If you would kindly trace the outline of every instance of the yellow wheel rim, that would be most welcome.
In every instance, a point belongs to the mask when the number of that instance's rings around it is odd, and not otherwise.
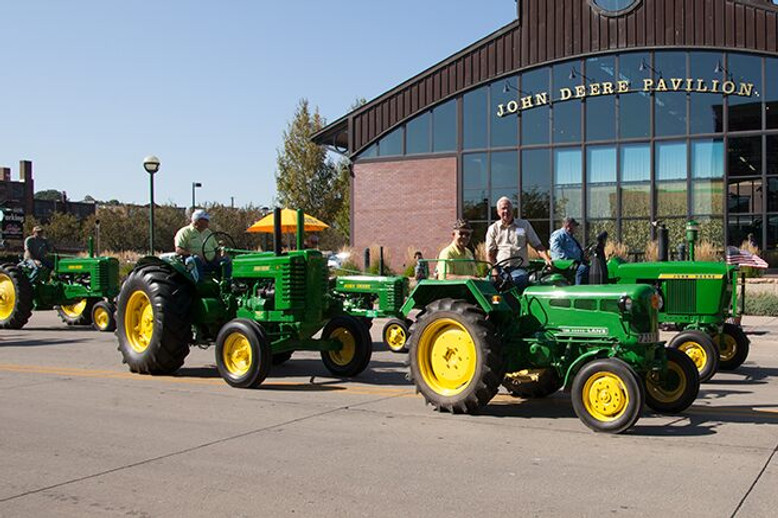
[[[110,317],[109,313],[103,307],[99,307],[94,310],[93,317],[93,321],[96,326],[100,329],[106,329],[109,323]]]
[[[454,396],[465,390],[471,382],[476,372],[477,358],[477,351],[476,346],[470,334],[462,324],[452,319],[445,318],[434,321],[424,329],[419,339],[417,351],[417,358],[421,377],[428,386],[435,392],[444,396]]]
[[[717,336],[717,343],[719,350],[721,361],[727,361],[731,360],[735,357],[737,350],[737,342],[734,337],[727,333],[723,333]]]
[[[397,351],[402,349],[405,346],[407,339],[406,331],[400,324],[391,324],[386,331],[386,342],[390,349]]]
[[[352,333],[347,329],[342,327],[336,329],[331,333],[330,338],[335,339],[341,342],[342,348],[337,351],[329,351],[330,359],[336,364],[340,366],[347,366],[354,358],[356,351],[356,340]]]
[[[248,373],[253,363],[253,354],[250,342],[246,336],[239,332],[233,332],[225,340],[222,352],[222,358],[225,367],[230,374],[236,377],[242,377]]]
[[[629,405],[629,395],[625,383],[616,373],[601,371],[594,374],[588,378],[583,388],[582,398],[586,410],[595,419],[602,422],[612,422],[624,414]]]
[[[0,320],[4,320],[10,317],[13,313],[16,303],[16,290],[12,279],[6,274],[0,272]]]
[[[649,373],[646,377],[646,389],[652,395],[655,400],[665,403],[672,403],[679,400],[685,392],[687,387],[687,379],[680,365],[673,361],[668,361],[667,367],[668,371],[665,386],[674,387],[669,389],[662,387],[662,381],[657,373]]]
[[[148,297],[144,292],[139,290],[132,293],[127,303],[125,315],[125,333],[132,349],[138,353],[142,353],[146,351],[152,339],[154,328],[154,319],[153,308]]]
[[[73,304],[60,306],[63,313],[71,318],[76,318],[80,317],[83,313],[86,307],[87,303],[87,299],[81,299],[80,301]]]
[[[702,370],[708,363],[708,356],[705,350],[698,342],[692,341],[686,341],[677,348],[691,358],[698,370]]]

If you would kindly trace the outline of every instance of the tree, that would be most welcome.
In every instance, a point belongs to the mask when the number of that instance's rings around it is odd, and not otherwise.
[[[59,191],[54,189],[45,190],[39,191],[34,194],[34,199],[40,200],[57,201],[62,201],[64,192]]]
[[[307,99],[302,99],[299,103],[293,119],[283,135],[283,150],[278,152],[276,177],[278,198],[281,204],[292,209],[299,208],[331,225],[335,222],[336,216],[341,209],[348,194],[348,189],[343,186],[344,171],[338,168],[327,156],[327,150],[311,141],[311,136],[324,126],[325,122],[316,109],[312,114]]]

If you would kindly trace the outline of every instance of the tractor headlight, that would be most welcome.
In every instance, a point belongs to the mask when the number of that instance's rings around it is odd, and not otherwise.
[[[619,299],[618,306],[621,311],[626,313],[631,312],[633,305],[633,300],[628,296],[624,296]]]
[[[653,308],[659,311],[661,311],[663,307],[664,303],[663,298],[659,293],[654,293],[651,298],[651,304]]]

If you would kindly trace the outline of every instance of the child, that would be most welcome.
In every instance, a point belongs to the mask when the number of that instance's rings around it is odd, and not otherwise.
[[[429,270],[428,263],[421,261],[423,258],[422,251],[416,251],[413,258],[417,261],[414,270],[414,276],[415,280],[419,281],[425,279],[429,277]]]

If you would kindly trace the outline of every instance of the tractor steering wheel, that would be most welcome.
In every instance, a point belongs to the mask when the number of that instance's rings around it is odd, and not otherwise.
[[[514,286],[513,278],[506,268],[508,263],[518,260],[518,264],[514,268],[522,267],[523,261],[523,257],[519,256],[513,256],[499,261],[490,267],[489,274],[493,279],[493,283],[498,292],[502,292],[507,291]]]
[[[230,248],[237,248],[234,238],[230,234],[220,231],[216,232],[212,232],[203,242],[201,249],[201,256],[204,262],[205,261],[212,264],[217,260],[218,253],[211,258],[210,259],[206,257],[206,244],[212,239],[217,240],[218,245],[217,250],[224,248],[222,239],[229,241]]]

